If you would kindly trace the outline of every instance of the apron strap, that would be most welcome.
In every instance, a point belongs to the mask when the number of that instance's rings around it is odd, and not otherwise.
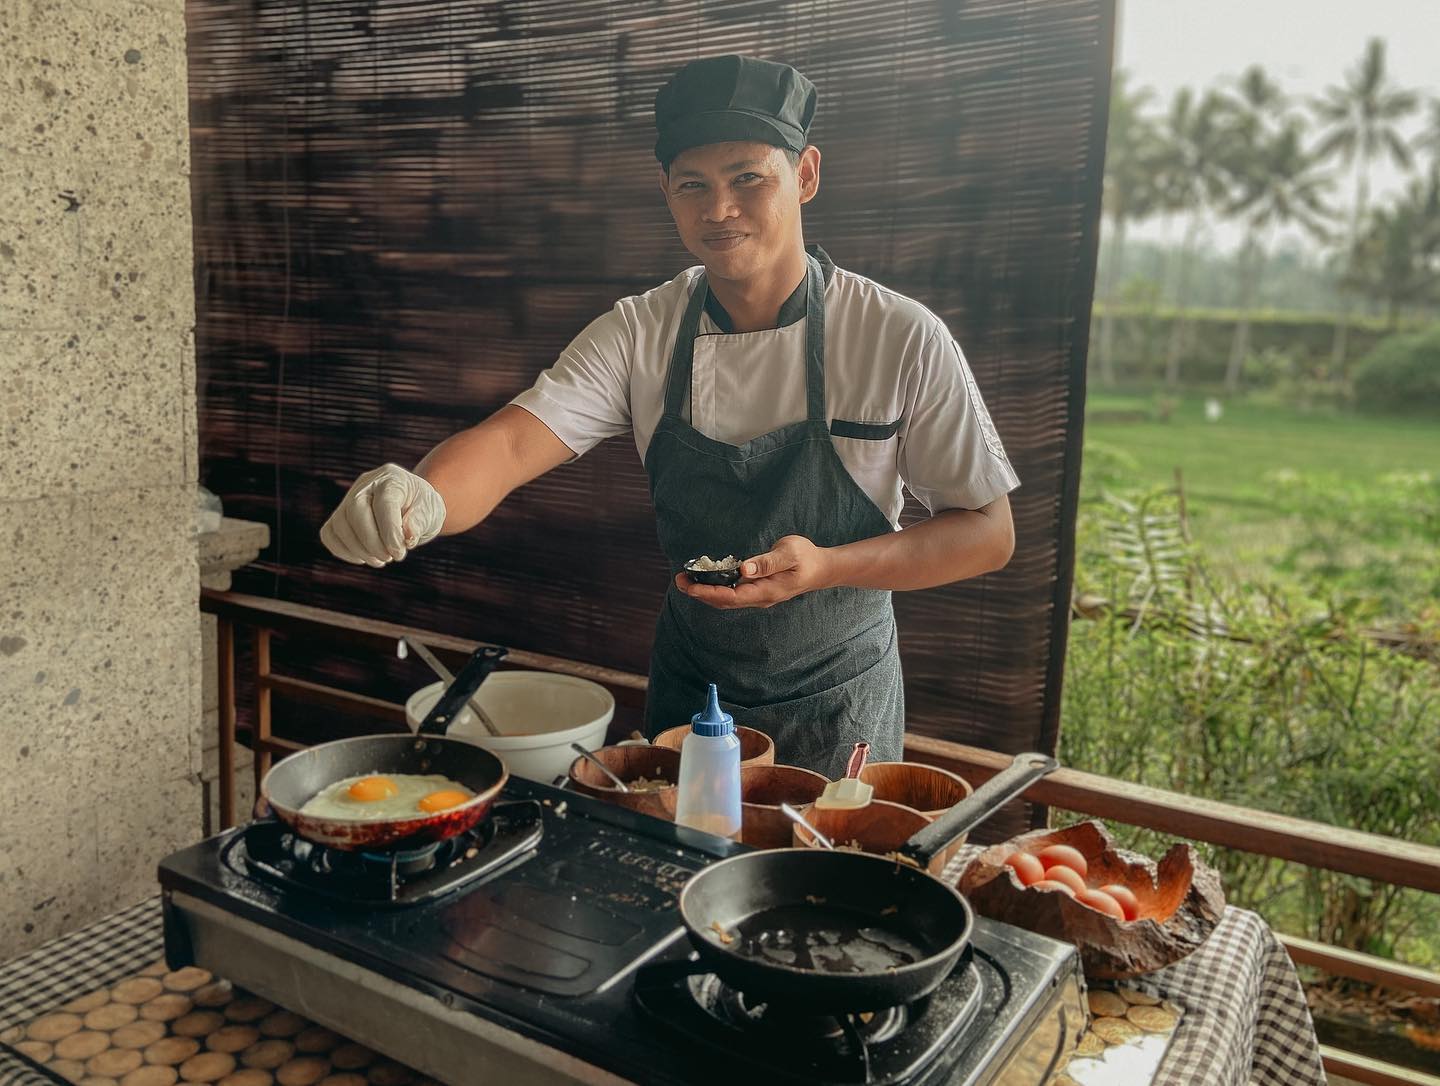
[[[824,275],[817,260],[807,253],[806,338],[805,349],[807,408],[807,420],[825,422],[826,416],[824,349]],[[701,316],[708,293],[708,282],[702,270],[693,289],[676,335],[667,375],[664,414],[682,420],[684,407],[690,392],[693,364],[694,341],[698,333]]]
[[[708,284],[706,276],[702,270],[693,289],[674,342],[667,378],[664,415],[683,420],[682,412],[690,391],[694,341],[699,329],[700,318],[708,292]]]
[[[824,297],[825,281],[819,262],[807,253],[806,343],[805,352],[806,364],[807,420],[824,423],[826,419],[825,372],[824,355]]]

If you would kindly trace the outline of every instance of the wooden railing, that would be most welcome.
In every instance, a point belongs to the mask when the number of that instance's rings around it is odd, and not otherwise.
[[[1064,768],[1031,786],[1026,797],[1061,809],[1202,842],[1440,895],[1440,849],[1174,793]],[[222,829],[234,825],[235,677],[235,628],[251,628],[255,636],[253,766],[256,788],[274,758],[301,749],[301,745],[272,734],[271,698],[274,694],[405,727],[403,705],[273,673],[270,639],[277,634],[366,646],[389,655],[402,635],[418,638],[439,651],[470,655],[481,643],[431,631],[296,604],[233,593],[204,590],[200,607],[217,618],[220,747],[219,818]],[[1440,976],[1394,962],[1292,937],[1280,937],[1295,962],[1335,975],[1429,996],[1440,996]],[[942,766],[979,785],[1010,761],[1007,755],[929,737],[909,736],[905,745],[907,759]],[[575,675],[606,685],[621,707],[636,711],[644,704],[645,677],[535,653],[511,650],[505,664]],[[1373,1086],[1440,1086],[1436,1077],[1350,1053],[1321,1047],[1327,1072]]]

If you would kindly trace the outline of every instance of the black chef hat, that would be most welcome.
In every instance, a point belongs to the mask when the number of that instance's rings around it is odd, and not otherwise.
[[[695,146],[730,141],[760,141],[799,153],[806,145],[808,131],[816,110],[817,94],[812,82],[788,65],[737,55],[726,55],[699,59],[686,65],[660,89],[655,99],[656,157],[666,168],[680,152]]]

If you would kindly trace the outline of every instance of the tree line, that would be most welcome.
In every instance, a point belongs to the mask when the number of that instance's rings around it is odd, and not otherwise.
[[[1187,329],[1184,315],[1201,229],[1208,220],[1234,221],[1244,238],[1233,259],[1236,321],[1226,366],[1225,387],[1235,390],[1250,349],[1250,314],[1278,232],[1292,227],[1321,244],[1338,303],[1331,354],[1334,374],[1345,375],[1351,312],[1361,298],[1382,308],[1392,327],[1406,310],[1428,306],[1440,298],[1440,99],[1397,85],[1388,71],[1384,43],[1373,38],[1343,79],[1312,99],[1292,97],[1258,64],[1202,93],[1182,87],[1164,109],[1157,108],[1152,89],[1133,85],[1128,72],[1117,71],[1111,94],[1103,204],[1110,251],[1101,297],[1113,302],[1124,271],[1126,227],[1158,215],[1180,216],[1185,224],[1173,272],[1179,318],[1172,323],[1166,351],[1166,385],[1176,386]],[[1370,200],[1372,168],[1388,161],[1409,174],[1404,190],[1382,204]],[[1099,372],[1102,382],[1114,383],[1114,318],[1101,314]],[[1338,204],[1333,192],[1340,175],[1353,173],[1355,195],[1347,208]],[[1425,121],[1418,135],[1407,141],[1400,129],[1418,115]]]

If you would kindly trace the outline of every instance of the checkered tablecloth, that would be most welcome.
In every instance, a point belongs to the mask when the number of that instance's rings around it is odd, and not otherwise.
[[[0,964],[0,1037],[8,1030],[83,995],[130,977],[163,957],[163,931],[160,901],[158,896],[52,941],[19,958]],[[50,1086],[67,1083],[6,1045],[0,1044],[0,1086]]]
[[[1254,1086],[1324,1086],[1326,1080],[1313,1023],[1292,961],[1267,924],[1253,912],[1228,907],[1215,931],[1198,951],[1175,965],[1142,978],[1131,986],[1180,1004],[1186,1010],[1179,1030],[1153,1086],[1180,1086],[1200,1082]]]
[[[1288,955],[1267,925],[1252,912],[1230,908],[1207,943],[1183,962],[1131,982],[1133,987],[1178,1003],[1185,1012],[1154,1086],[1325,1086],[1317,1040],[1298,979]],[[163,957],[160,899],[155,898],[110,916],[0,966],[0,1033],[90,992],[134,974]],[[0,1086],[51,1086],[59,1080],[7,1047],[0,1044]],[[963,848],[947,868],[946,874],[955,879],[976,850]]]

